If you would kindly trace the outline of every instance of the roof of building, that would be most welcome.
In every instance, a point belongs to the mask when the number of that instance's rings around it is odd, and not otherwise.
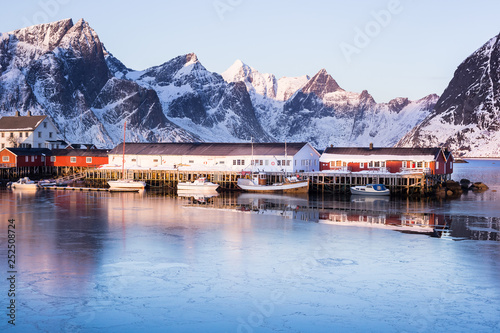
[[[105,149],[53,149],[51,155],[54,156],[69,156],[76,157],[74,156],[96,157],[107,157],[109,151]]]
[[[17,156],[38,156],[43,155],[50,156],[51,154],[51,150],[47,148],[5,148],[5,150],[8,150]]]
[[[379,160],[435,160],[442,151],[442,148],[437,147],[433,148],[408,148],[404,147],[400,148],[392,147],[386,148],[372,147],[374,148],[364,147],[329,147],[325,149],[321,159],[322,162],[333,158],[340,160],[346,160],[348,159],[354,162],[360,161]],[[448,157],[446,154],[445,156],[446,160]]]
[[[404,148],[387,147],[374,147],[370,149],[369,147],[327,147],[324,152],[326,154],[356,155],[398,155],[402,156],[417,155],[432,155],[436,156],[442,149],[438,147],[434,148],[410,148],[402,147]]]
[[[42,122],[47,116],[43,115],[41,116],[7,116],[0,118],[0,131],[32,131],[36,129]]]
[[[125,153],[135,155],[180,155],[203,156],[239,156],[252,154],[252,143],[201,143],[125,143]],[[285,151],[285,143],[253,143],[253,155],[284,155]],[[301,143],[286,143],[287,154],[294,155],[308,143],[303,142]],[[117,155],[122,154],[123,148],[121,143],[108,153]]]

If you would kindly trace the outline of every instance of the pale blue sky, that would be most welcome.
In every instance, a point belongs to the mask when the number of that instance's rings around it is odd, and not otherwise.
[[[450,0],[411,0],[309,1],[235,0],[150,1],[59,0],[8,1],[2,0],[0,15],[0,32],[6,32],[32,24],[56,21],[63,18],[84,19],[94,28],[109,51],[130,68],[141,69],[160,64],[182,54],[195,52],[201,62],[208,70],[220,73],[238,59],[262,72],[272,73],[278,77],[287,76],[313,75],[324,67],[344,89],[357,92],[367,89],[379,103],[401,96],[417,99],[431,93],[441,94],[452,77],[455,69],[464,59],[491,38],[500,33],[500,1],[494,0],[454,1]]]

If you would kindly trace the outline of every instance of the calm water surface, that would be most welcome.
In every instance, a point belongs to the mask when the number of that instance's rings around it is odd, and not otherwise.
[[[213,197],[160,195],[150,191],[142,194],[128,193],[97,193],[0,191],[0,252],[3,259],[0,287],[1,303],[0,330],[27,332],[367,332],[426,332],[430,331],[489,332],[500,331],[500,244],[499,240],[500,192],[500,160],[456,164],[454,179],[466,178],[488,184],[491,190],[481,193],[470,192],[455,200],[432,201],[428,200],[413,201],[378,198],[330,197],[233,194]],[[8,219],[15,219],[16,230],[15,297],[8,296],[10,286],[7,261]],[[7,307],[13,297],[16,305],[15,329],[8,323]]]

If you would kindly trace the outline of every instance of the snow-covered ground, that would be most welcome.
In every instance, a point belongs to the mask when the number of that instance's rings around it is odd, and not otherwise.
[[[325,224],[268,214],[245,214],[234,209],[226,210],[206,208],[192,209],[191,199],[130,193],[11,192],[2,190],[0,196],[2,206],[0,223],[4,232],[0,234],[1,253],[6,265],[7,219],[16,219],[16,312],[16,331],[23,332],[425,332],[491,332],[500,330],[500,268],[498,264],[499,242],[449,241],[417,234],[407,234],[384,228]],[[277,211],[282,205],[293,207],[307,204],[307,200],[277,196],[269,199]],[[0,282],[1,304],[7,304],[7,281]],[[0,330],[5,331],[10,326],[5,315],[0,324]],[[420,208],[416,202],[411,208]],[[251,202],[259,203],[260,197]]]

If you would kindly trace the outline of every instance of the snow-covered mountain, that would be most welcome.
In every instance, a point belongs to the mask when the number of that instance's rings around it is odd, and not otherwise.
[[[75,24],[70,19],[29,27],[0,35],[0,115],[11,115],[16,111],[50,115],[66,139],[72,142],[91,142],[101,147],[111,147],[122,140],[122,124],[127,121],[127,141],[250,141],[309,141],[321,149],[331,144],[346,146],[365,146],[372,142],[380,147],[392,145],[430,114],[438,97],[432,94],[417,101],[399,98],[386,103],[376,103],[367,91],[356,93],[346,91],[323,69],[311,78],[309,76],[276,78],[273,74],[262,73],[238,60],[221,75],[207,70],[193,53],[179,56],[163,64],[140,71],[132,70],[107,51],[94,30],[82,19]]]
[[[500,156],[500,34],[490,40],[459,65],[452,79],[437,103],[433,114],[431,114],[421,123],[400,140],[397,146],[447,146],[458,155],[474,157]]]
[[[130,135],[126,138],[130,140],[147,141],[193,141],[199,138],[167,120],[162,111],[158,97],[153,90],[149,90],[132,81],[113,78],[105,60],[105,50],[96,33],[83,19],[74,24],[70,18],[53,23],[38,25],[0,34],[0,115],[11,115],[16,111],[26,112],[30,110],[35,114],[48,114],[54,120],[63,136],[71,142],[91,142],[103,147],[111,147],[121,141],[123,136],[122,124],[127,119]]]
[[[438,96],[430,95],[416,101],[410,101],[406,98],[396,98],[387,103],[376,103],[368,92],[356,93],[345,91],[323,68],[314,77],[282,78],[278,80],[271,74],[263,74],[238,60],[227,70],[222,75],[227,82],[244,82],[252,98],[259,120],[267,125],[266,129],[278,140],[299,141],[308,141],[319,147],[325,147],[331,144],[338,146],[363,146],[372,143],[379,146],[392,146],[404,135],[431,113]]]

